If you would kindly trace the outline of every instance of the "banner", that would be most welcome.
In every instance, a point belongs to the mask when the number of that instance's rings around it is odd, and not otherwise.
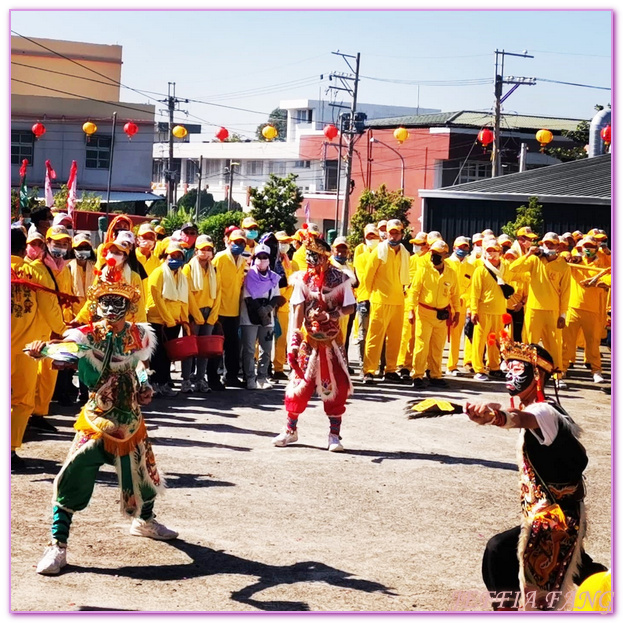
[[[72,162],[68,184],[67,211],[70,216],[72,215],[77,201],[77,163],[74,159]]]
[[[29,203],[28,196],[28,192],[26,178],[27,169],[28,163],[28,159],[23,159],[22,164],[19,171],[20,177],[20,188],[19,197],[20,209],[28,208]]]
[[[51,180],[56,179],[56,174],[51,165],[50,160],[46,160],[45,164],[46,168],[45,183],[44,190],[45,188],[45,203],[46,207],[52,208],[54,205],[54,196],[52,190],[51,184]]]

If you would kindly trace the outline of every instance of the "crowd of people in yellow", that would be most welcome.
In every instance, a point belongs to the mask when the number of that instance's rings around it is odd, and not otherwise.
[[[86,295],[90,286],[112,269],[126,282],[138,286],[142,295],[130,311],[128,321],[150,323],[159,343],[150,360],[150,381],[156,397],[170,398],[193,392],[223,391],[230,386],[262,391],[285,379],[293,274],[307,269],[304,237],[323,235],[313,222],[294,233],[259,231],[258,223],[250,216],[225,231],[223,251],[191,221],[169,236],[161,225],[148,222],[135,226],[130,216],[118,215],[111,222],[101,244],[95,246],[88,232],[71,232],[72,217],[40,207],[13,224],[11,243],[11,431],[12,469],[23,468],[23,459],[17,455],[27,426],[53,428],[46,420],[53,399],[64,405],[86,400],[87,388],[75,385],[72,370],[56,370],[49,359],[34,360],[22,351],[28,342],[60,338],[67,329],[93,322],[98,308]],[[514,238],[488,230],[457,238],[450,245],[439,232],[419,232],[406,243],[403,223],[397,219],[366,225],[363,242],[351,249],[346,238],[338,237],[332,242],[330,263],[348,275],[357,299],[356,311],[339,319],[346,349],[351,341],[357,345],[363,383],[411,383],[415,389],[448,386],[443,369],[443,353],[448,342],[446,377],[469,374],[482,383],[504,375],[495,337],[505,326],[514,340],[542,345],[553,355],[557,386],[562,387],[579,345],[596,384],[603,381],[599,347],[609,324],[611,255],[604,230],[537,236],[528,226],[517,229]],[[173,387],[171,362],[164,344],[184,333],[224,336],[224,357],[182,361],[180,392]]]

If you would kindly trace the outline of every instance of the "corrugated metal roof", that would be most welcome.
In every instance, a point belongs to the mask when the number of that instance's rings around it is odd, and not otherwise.
[[[420,197],[441,197],[450,195],[475,196],[485,199],[499,199],[501,195],[542,196],[553,198],[595,201],[602,203],[611,202],[611,154],[543,167],[535,169],[432,190],[420,190]]]
[[[408,128],[423,127],[467,127],[480,128],[493,122],[493,116],[491,112],[468,111],[456,111],[451,112],[389,118],[367,121],[366,127],[375,128],[396,127],[400,126]],[[563,130],[575,130],[580,122],[589,120],[506,114],[501,114],[500,124],[501,130],[521,130],[536,131],[540,129],[548,129],[553,132],[559,132]]]

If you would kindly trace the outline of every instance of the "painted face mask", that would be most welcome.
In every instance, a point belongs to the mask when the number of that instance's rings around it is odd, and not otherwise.
[[[27,245],[27,249],[26,252],[27,256],[30,260],[34,260],[39,259],[43,256],[43,248],[37,246],[31,245]]]
[[[290,244],[288,243],[280,243],[279,245],[279,249],[280,253],[285,254],[289,251],[290,247]]]
[[[319,265],[320,261],[320,255],[317,253],[313,251],[308,250],[307,252],[306,250],[306,261],[308,265],[314,267]]]
[[[184,263],[183,259],[178,259],[169,257],[167,260],[167,264],[170,269],[172,270],[176,270],[182,267]]]
[[[115,262],[115,266],[118,267],[122,265],[126,256],[122,253],[118,252],[109,251],[106,256],[105,258],[107,261],[111,259]]]
[[[253,229],[251,230],[244,230],[246,236],[248,240],[253,240],[257,239],[259,234],[258,230]]]
[[[91,254],[91,250],[85,249],[87,250],[75,250],[74,252],[76,259],[81,260],[88,260]]]
[[[371,238],[373,239],[366,239],[365,242],[368,247],[372,249],[374,249],[379,244],[380,240],[376,238]]]
[[[108,294],[101,297],[98,301],[97,311],[98,315],[110,322],[116,322],[122,319],[125,315],[127,311],[129,302],[127,299],[121,296],[113,294]]]
[[[506,388],[511,396],[515,396],[523,392],[530,386],[534,379],[534,374],[533,367],[529,364],[525,362],[510,362],[510,364],[506,374]]]
[[[255,265],[258,269],[259,270],[263,272],[267,271],[270,265],[270,261],[268,258],[264,259],[255,258]]]
[[[443,259],[441,255],[432,252],[431,257],[431,261],[434,266],[439,266],[443,261]]]
[[[66,257],[67,253],[67,249],[53,246],[52,245],[49,249],[50,255],[56,259],[58,259]]]

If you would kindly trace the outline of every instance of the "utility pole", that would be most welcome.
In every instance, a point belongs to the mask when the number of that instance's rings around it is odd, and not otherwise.
[[[106,208],[106,218],[108,223],[109,212],[110,196],[112,180],[112,172],[114,155],[116,124],[117,112],[115,111],[112,116],[112,122],[111,145],[110,158],[107,185]]]
[[[491,160],[492,160],[492,177],[498,177],[501,173],[500,144],[500,129],[501,105],[521,84],[532,85],[536,84],[536,78],[516,77],[512,76],[505,78],[503,77],[505,56],[514,56],[526,58],[535,58],[524,51],[521,53],[513,53],[495,49],[495,64],[494,87],[495,100],[494,111],[494,137]],[[513,84],[514,86],[504,95],[502,95],[503,84]]]
[[[204,156],[200,155],[199,162],[199,166],[197,174],[198,183],[197,187],[196,208],[196,212],[195,223],[199,223],[199,219],[201,200],[201,193],[202,171],[202,162]]]
[[[168,96],[166,100],[158,100],[161,102],[166,103],[169,117],[168,126],[168,142],[169,148],[168,152],[167,167],[165,171],[165,180],[167,184],[167,213],[170,214],[173,203],[175,180],[175,175],[172,169],[173,165],[173,138],[172,130],[174,126],[174,114],[177,104],[181,102],[188,103],[188,99],[182,100],[175,97],[175,83],[168,82]]]
[[[238,166],[240,164],[237,162],[230,162],[229,167],[226,167],[225,172],[229,177],[228,203],[228,211],[232,211],[232,204],[233,182],[234,171],[233,168],[234,166]]]
[[[346,91],[351,95],[352,99],[349,113],[340,115],[340,145],[343,135],[348,136],[347,148],[344,196],[340,226],[340,235],[344,236],[347,234],[349,218],[349,208],[351,188],[352,164],[355,140],[355,136],[362,134],[365,115],[356,112],[360,62],[360,52],[355,56],[344,54],[337,51],[332,53],[341,56],[348,66],[352,73],[348,74],[332,72],[329,77],[330,81],[335,78],[340,82],[341,86],[332,86],[328,88],[337,91]],[[338,176],[341,172],[341,149],[338,161]],[[342,108],[349,108],[340,104],[330,103],[330,105]],[[338,193],[336,201],[339,202],[339,188],[340,182],[338,177]],[[354,59],[354,68],[348,59]],[[336,218],[338,211],[336,202]]]

